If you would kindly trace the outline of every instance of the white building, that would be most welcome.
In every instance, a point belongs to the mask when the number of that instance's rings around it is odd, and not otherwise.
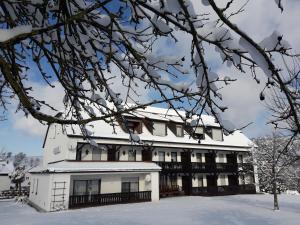
[[[97,147],[91,145],[82,136],[80,130],[77,126],[63,126],[56,124],[51,124],[48,128],[44,143],[44,154],[42,167],[31,170],[30,203],[43,210],[48,211],[87,206],[147,201],[157,201],[161,197],[173,194],[200,195],[209,195],[247,193],[255,193],[253,166],[246,162],[253,144],[240,130],[225,136],[213,117],[202,115],[203,124],[193,127],[183,122],[181,118],[174,112],[159,108],[149,107],[143,110],[137,110],[133,113],[126,115],[127,127],[115,121],[113,126],[103,121],[98,121],[91,123],[92,138],[97,143]],[[141,141],[137,143],[130,143],[128,129],[139,136]],[[183,118],[185,113],[181,112]]]
[[[4,191],[5,190],[10,190],[11,185],[11,181],[9,177],[9,174],[14,171],[13,163],[11,161],[5,160],[1,160],[0,163],[0,192]]]

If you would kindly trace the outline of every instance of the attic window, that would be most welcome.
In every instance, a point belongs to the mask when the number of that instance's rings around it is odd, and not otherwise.
[[[135,121],[131,120],[133,121],[127,121],[127,128],[133,133],[137,134],[141,134],[142,132],[142,125],[140,121]]]
[[[194,127],[193,130],[193,137],[196,139],[202,140],[206,137],[204,135],[204,131],[203,127]]]
[[[166,124],[161,122],[154,122],[153,125],[153,135],[160,136],[166,136]]]
[[[179,137],[183,137],[183,126],[181,125],[176,125],[176,136]]]
[[[209,129],[208,127],[206,131],[207,133],[213,140],[218,141],[223,141],[223,137],[222,130],[221,128],[211,127]]]

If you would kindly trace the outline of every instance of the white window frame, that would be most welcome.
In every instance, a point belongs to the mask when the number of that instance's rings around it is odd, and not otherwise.
[[[166,123],[160,122],[153,122],[153,135],[158,136],[166,136]],[[159,126],[156,128],[155,130],[155,126]]]

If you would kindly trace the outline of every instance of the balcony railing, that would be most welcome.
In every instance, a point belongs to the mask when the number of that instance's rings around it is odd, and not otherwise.
[[[202,187],[193,187],[192,190],[192,195],[220,195],[239,194],[255,194],[256,192],[255,185],[253,184],[246,184],[248,185],[229,186],[220,186]]]
[[[180,162],[156,162],[162,169],[162,171],[175,172],[182,172],[183,168],[183,164]]]
[[[192,172],[196,173],[199,172],[197,173],[205,172],[209,172],[213,171],[215,167],[214,164],[210,163],[206,163],[192,162],[191,164]]]
[[[246,172],[244,171],[252,172],[254,171],[253,164],[251,163],[238,163],[238,164],[239,171],[243,171]]]
[[[113,193],[106,194],[84,195],[78,195],[70,196],[69,199],[69,208],[76,208],[83,207],[96,206],[107,205],[118,204],[127,203],[142,202],[151,201],[151,191],[141,191],[143,192]]]
[[[175,192],[179,192],[180,190],[179,186],[177,185],[162,185],[159,187],[160,193],[166,193]]]
[[[216,168],[217,172],[237,172],[238,169],[237,164],[231,163],[216,163]]]

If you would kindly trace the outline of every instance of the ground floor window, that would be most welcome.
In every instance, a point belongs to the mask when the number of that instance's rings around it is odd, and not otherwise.
[[[137,177],[134,177],[130,178],[122,178],[121,191],[122,192],[138,192],[139,190],[139,178]]]
[[[76,195],[89,195],[100,194],[101,190],[100,192],[101,184],[101,180],[74,180],[73,194]]]
[[[177,176],[171,176],[170,179],[171,186],[177,186]]]
[[[219,186],[225,186],[226,184],[226,175],[219,175]]]
[[[203,187],[203,175],[199,175],[198,178],[198,187]]]

